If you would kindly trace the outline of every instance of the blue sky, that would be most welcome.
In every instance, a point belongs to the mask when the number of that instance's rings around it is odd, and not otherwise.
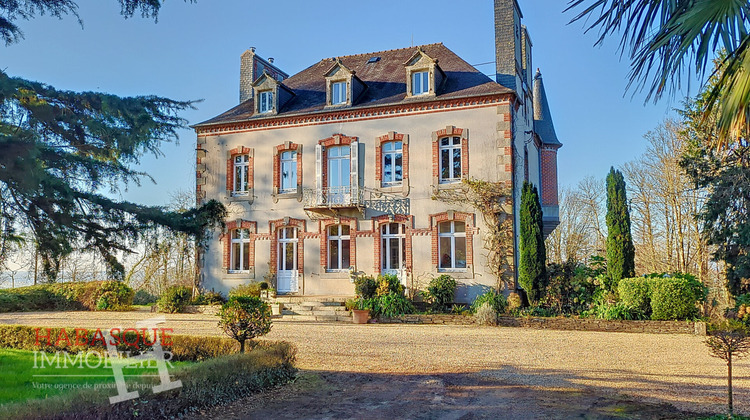
[[[176,0],[165,2],[157,22],[137,17],[122,19],[116,0],[79,0],[83,28],[72,18],[57,19],[44,16],[20,24],[26,39],[9,47],[0,46],[0,67],[10,75],[47,83],[61,89],[100,91],[126,96],[153,94],[181,100],[202,100],[195,109],[181,114],[193,124],[214,116],[238,104],[239,55],[252,45],[263,58],[275,57],[275,64],[291,75],[324,58],[441,42],[471,64],[494,62],[493,0],[441,1],[399,1],[357,2],[338,0],[287,0],[282,3],[244,0],[199,0],[195,5]],[[573,14],[563,14],[566,0],[519,0],[533,44],[533,65],[542,71],[557,133],[564,146],[559,153],[560,186],[573,185],[588,174],[603,178],[610,166],[617,166],[642,154],[646,147],[642,136],[670,114],[681,101],[675,100],[644,105],[644,94],[625,94],[629,65],[616,54],[617,39],[611,39],[601,47],[594,47],[595,34],[584,35],[583,23],[567,24]],[[155,177],[156,185],[145,179],[142,187],[132,186],[121,194],[124,199],[147,204],[165,204],[171,191],[194,188],[193,156],[196,136],[192,130],[183,130],[178,144],[163,145],[164,158],[144,157],[139,168]],[[476,66],[486,74],[494,73],[494,64]]]

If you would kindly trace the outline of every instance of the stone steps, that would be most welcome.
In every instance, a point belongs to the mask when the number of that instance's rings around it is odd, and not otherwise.
[[[351,322],[351,313],[345,309],[344,302],[351,297],[326,297],[282,296],[270,301],[283,303],[284,306],[281,319],[285,321],[305,321],[328,322]]]

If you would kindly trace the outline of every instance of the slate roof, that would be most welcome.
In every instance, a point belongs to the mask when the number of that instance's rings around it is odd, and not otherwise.
[[[405,103],[426,102],[465,97],[512,93],[512,90],[497,83],[466,62],[441,43],[406,48],[338,57],[345,66],[355,72],[356,76],[366,84],[367,90],[350,106],[342,109],[353,109]],[[269,118],[291,115],[297,115],[331,110],[324,108],[326,104],[325,74],[333,65],[335,58],[327,58],[284,80],[283,84],[294,92],[295,96],[281,108],[277,115],[253,115],[253,99],[248,100],[220,115],[196,125],[200,126],[244,121],[252,119]],[[406,71],[404,65],[408,59],[414,55],[419,47],[428,55],[438,61],[438,65],[447,77],[445,83],[439,89],[436,97],[428,97],[406,98]],[[367,63],[371,57],[381,57],[378,61]]]
[[[534,80],[533,92],[534,104],[534,131],[540,138],[543,144],[560,147],[563,144],[558,140],[552,119],[546,94],[543,83],[541,72],[537,70]]]

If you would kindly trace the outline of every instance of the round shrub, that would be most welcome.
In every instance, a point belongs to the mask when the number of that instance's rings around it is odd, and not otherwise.
[[[140,289],[135,292],[133,300],[133,305],[141,305],[143,306],[148,305],[152,305],[156,303],[159,297],[155,295],[144,289]]]
[[[242,284],[235,287],[230,290],[228,295],[230,299],[234,297],[260,297],[261,291],[261,286],[259,282],[250,282],[252,283]]]
[[[651,318],[655,320],[680,320],[693,318],[699,314],[699,310],[697,304],[705,300],[708,294],[708,289],[694,277],[689,275],[682,275],[678,277],[655,278],[650,285],[651,295],[651,304],[652,314]]]
[[[444,312],[449,311],[454,300],[457,283],[455,279],[449,275],[444,274],[431,280],[427,288],[426,299],[431,304],[431,308],[435,311]]]
[[[240,352],[244,352],[246,340],[251,340],[256,337],[267,334],[271,328],[271,310],[270,305],[262,301],[259,297],[249,296],[233,296],[222,307],[218,315],[220,318],[219,325],[226,334],[240,343]]]
[[[479,309],[487,302],[493,310],[497,313],[504,313],[508,307],[508,303],[504,295],[494,290],[491,290],[477,297],[474,301],[471,306],[471,312],[476,314]]]
[[[122,282],[118,281],[105,281],[100,284],[96,293],[96,310],[116,310],[127,309],[133,304],[134,296],[134,290]]]
[[[618,292],[621,302],[625,305],[639,310],[647,315],[651,315],[651,298],[650,285],[654,280],[649,278],[641,277],[635,278],[627,278],[621,279],[618,285]]]
[[[158,308],[160,312],[175,313],[183,312],[186,306],[190,303],[192,296],[192,292],[190,288],[183,286],[173,286],[168,288],[157,302]]]
[[[371,276],[365,276],[363,277],[358,277],[355,281],[355,291],[357,295],[363,299],[369,299],[374,297],[378,288],[378,282]]]

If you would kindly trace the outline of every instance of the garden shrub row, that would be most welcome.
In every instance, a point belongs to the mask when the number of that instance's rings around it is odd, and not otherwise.
[[[120,310],[129,308],[133,303],[134,291],[123,282],[113,281],[99,281],[97,282],[48,284],[9,289],[0,289],[0,312],[15,312],[49,310]]]
[[[106,345],[100,340],[96,340],[96,331],[71,328],[50,328],[15,325],[0,325],[0,348],[6,348],[33,351],[35,350],[48,352],[63,351],[74,353],[91,350],[98,351],[106,351]],[[239,352],[239,344],[232,339],[220,337],[200,337],[181,335],[174,335],[168,331],[163,342],[168,344],[163,345],[164,350],[172,352],[172,359],[178,361],[199,361]],[[133,331],[128,331],[117,346],[119,351],[129,351],[135,354],[149,350],[152,346],[142,341],[143,333],[140,331],[140,337]],[[153,341],[153,331],[148,331],[149,341]],[[80,337],[76,343],[77,332]],[[37,336],[39,336],[39,345],[37,345]],[[64,337],[70,338],[67,342]]]
[[[67,419],[122,419],[143,418],[150,419],[179,418],[209,407],[230,403],[250,394],[283,384],[293,379],[296,375],[295,362],[296,348],[289,343],[280,342],[269,345],[257,346],[252,352],[222,356],[175,370],[172,381],[182,381],[182,387],[153,395],[150,389],[140,390],[141,398],[110,405],[108,398],[116,394],[115,389],[107,389],[74,391],[45,399],[27,401],[22,404],[0,407],[0,418],[26,419],[31,418]]]
[[[670,277],[663,277],[657,276],[651,277],[629,278],[620,280],[618,287],[618,292],[622,304],[630,308],[640,311],[646,316],[653,320],[680,320],[689,319],[699,316],[698,304],[706,299],[708,292],[707,288],[693,276],[688,274],[676,274]]]

